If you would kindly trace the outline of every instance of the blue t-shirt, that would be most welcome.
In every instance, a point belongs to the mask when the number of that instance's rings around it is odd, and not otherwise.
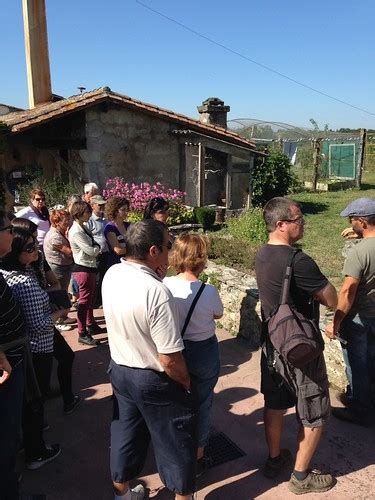
[[[109,250],[108,254],[108,258],[107,262],[108,268],[115,264],[120,262],[121,257],[116,254],[113,250],[108,240],[108,233],[114,233],[120,243],[126,243],[126,239],[121,233],[115,223],[109,221],[104,228],[104,235],[108,245]],[[131,224],[127,222],[123,222],[124,226],[126,231]]]

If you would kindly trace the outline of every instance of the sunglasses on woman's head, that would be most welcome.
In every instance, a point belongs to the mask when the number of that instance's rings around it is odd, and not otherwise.
[[[45,198],[37,197],[33,199],[36,201],[39,202],[44,202],[45,200]]]

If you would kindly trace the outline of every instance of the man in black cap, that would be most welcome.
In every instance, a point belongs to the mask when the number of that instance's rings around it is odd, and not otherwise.
[[[341,216],[348,217],[353,229],[362,239],[359,243],[350,249],[344,264],[343,273],[345,277],[343,284],[339,293],[338,306],[331,324],[326,326],[326,334],[332,339],[339,334],[347,343],[343,348],[343,352],[349,384],[344,400],[347,408],[335,408],[331,411],[336,418],[365,426],[369,421],[369,412],[375,403],[371,393],[371,385],[375,383],[375,200],[368,198],[359,198],[351,203],[341,212]]]

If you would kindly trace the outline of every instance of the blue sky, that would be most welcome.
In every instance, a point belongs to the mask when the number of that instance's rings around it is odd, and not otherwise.
[[[207,41],[148,10],[134,0],[46,0],[50,59],[53,92],[66,97],[77,93],[77,86],[84,86],[89,90],[107,85],[113,90],[197,118],[196,106],[208,97],[217,96],[231,106],[230,118],[253,118],[291,123],[295,125],[309,127],[309,118],[313,117],[321,126],[328,123],[331,128],[347,127],[375,128],[374,71],[374,36],[375,4],[373,0],[286,1],[274,0],[235,0],[228,2],[193,0],[186,2],[167,0],[141,0],[147,5],[243,55],[319,90],[368,111],[374,115],[358,111],[301,87]],[[28,106],[21,0],[0,0],[0,42],[1,50],[0,102],[23,107]]]

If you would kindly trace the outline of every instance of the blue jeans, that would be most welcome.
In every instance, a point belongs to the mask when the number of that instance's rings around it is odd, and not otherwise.
[[[371,387],[375,382],[375,318],[363,318],[358,314],[353,317],[349,317],[345,318],[341,326],[340,334],[348,342],[346,346],[343,346],[343,355],[346,366],[346,372],[349,384],[349,388],[347,394],[349,405],[354,411],[365,412],[371,405]]]
[[[207,444],[210,427],[210,415],[213,399],[213,391],[218,379],[220,371],[220,363],[218,343],[215,335],[204,341],[194,341],[184,340],[185,349],[183,352],[192,381],[192,388],[198,404],[198,446],[203,447]]]
[[[172,491],[181,495],[191,494],[195,491],[196,443],[196,419],[195,402],[192,396],[185,391],[182,386],[168,377],[165,373],[147,369],[134,368],[118,365],[111,359],[108,371],[114,392],[113,417],[111,427],[111,470],[112,480],[121,483],[135,478],[142,470],[146,457],[149,442],[152,441],[156,461],[161,481]]]
[[[0,484],[0,497],[4,500],[18,500],[18,483],[15,468],[16,461],[20,440],[22,411],[24,384],[24,369],[22,361],[18,366],[14,367],[9,378],[4,384],[0,385]]]

